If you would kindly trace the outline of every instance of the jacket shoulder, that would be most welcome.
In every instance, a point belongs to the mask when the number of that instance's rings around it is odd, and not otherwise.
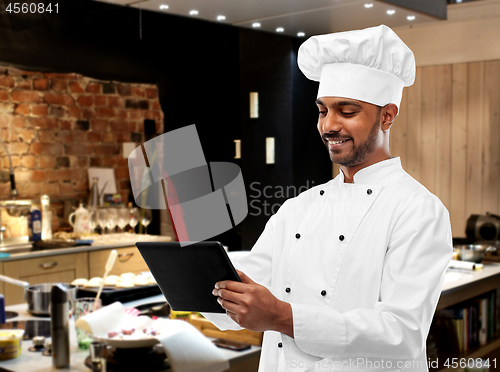
[[[446,208],[439,198],[434,194],[430,192],[427,188],[402,169],[397,174],[395,180],[388,185],[386,189],[386,194],[392,198],[397,197],[402,205],[409,206],[407,205],[416,204],[424,202],[434,205],[439,208]]]

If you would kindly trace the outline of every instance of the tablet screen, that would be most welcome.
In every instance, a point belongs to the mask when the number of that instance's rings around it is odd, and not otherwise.
[[[221,243],[209,241],[204,241],[181,247],[180,242],[138,242],[136,245],[172,309],[176,311],[189,311],[219,313],[226,313],[217,301],[217,297],[212,295],[215,283],[224,280],[241,281]]]

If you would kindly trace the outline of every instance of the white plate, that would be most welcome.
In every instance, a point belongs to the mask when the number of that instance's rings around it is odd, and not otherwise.
[[[124,349],[131,348],[139,348],[150,347],[155,345],[160,342],[155,338],[148,338],[131,340],[123,339],[122,340],[115,338],[111,338],[113,339],[108,338],[100,337],[93,335],[90,336],[97,341],[104,342],[111,346],[118,348]]]
[[[156,338],[149,336],[150,337],[138,338],[143,335],[142,329],[150,327],[155,323],[155,328],[160,328],[163,322],[154,321],[150,318],[146,316],[142,316],[136,317],[128,315],[125,315],[117,326],[108,331],[119,331],[122,329],[126,329],[135,328],[136,330],[133,335],[128,336],[124,335],[122,339],[115,337],[110,339],[107,334],[102,334],[90,335],[94,340],[107,343],[109,345],[118,348],[133,348],[148,347],[156,345],[159,341]]]

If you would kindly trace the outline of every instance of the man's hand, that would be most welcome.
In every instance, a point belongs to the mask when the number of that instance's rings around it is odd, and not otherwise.
[[[272,330],[283,333],[293,338],[293,327],[292,310],[290,304],[279,300],[265,287],[254,282],[242,272],[237,271],[243,283],[232,281],[225,281],[217,282],[213,291],[213,295],[220,297],[217,300],[231,318],[242,327],[255,331],[261,331]]]

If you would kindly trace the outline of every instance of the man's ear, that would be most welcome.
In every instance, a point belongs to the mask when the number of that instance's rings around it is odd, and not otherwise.
[[[381,128],[384,132],[390,129],[398,113],[398,108],[396,105],[391,103],[387,105],[382,108],[382,119]]]

